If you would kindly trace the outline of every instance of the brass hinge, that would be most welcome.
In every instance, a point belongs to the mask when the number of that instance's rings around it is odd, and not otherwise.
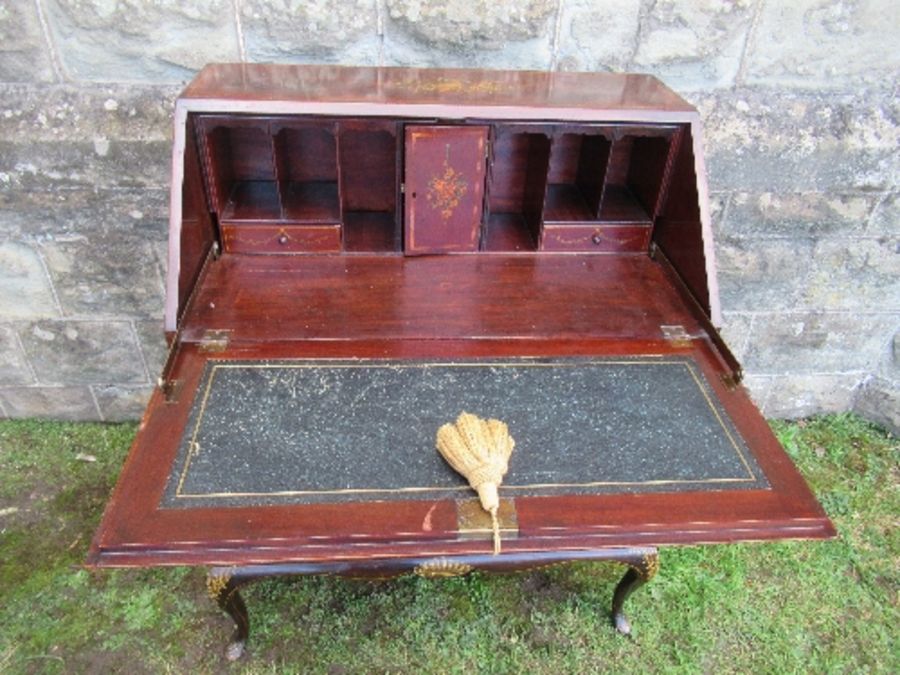
[[[158,381],[158,385],[164,397],[166,403],[176,403],[178,399],[183,386],[183,380],[177,379],[163,379],[161,376]]]
[[[735,391],[743,380],[743,371],[739,368],[737,370],[721,374],[721,380],[728,391]]]
[[[468,499],[456,501],[458,540],[474,540],[489,539],[493,538],[492,520],[490,514],[483,509],[478,499]],[[501,539],[517,539],[519,530],[515,503],[513,499],[504,498],[499,501],[498,517]]]
[[[673,347],[680,348],[691,347],[691,337],[682,325],[661,325],[660,328],[662,332],[664,339],[670,343]]]
[[[213,330],[206,330],[198,343],[198,348],[200,352],[218,352],[225,351],[228,347],[230,339],[230,335],[231,331],[226,329],[217,329]]]

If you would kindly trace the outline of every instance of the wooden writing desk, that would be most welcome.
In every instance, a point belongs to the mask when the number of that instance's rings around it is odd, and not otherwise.
[[[258,576],[315,573],[379,576],[413,571],[426,576],[458,575],[475,568],[505,570],[569,560],[617,560],[630,566],[614,595],[613,613],[618,629],[628,631],[621,604],[632,590],[656,573],[658,545],[832,536],[833,528],[740,384],[740,367],[716,331],[720,316],[697,111],[652,77],[624,75],[243,65],[204,68],[176,105],[166,326],[172,349],[88,558],[95,566],[210,565],[209,591],[239,625],[229,655],[240,655],[250,627],[237,586]],[[436,429],[465,410],[506,420],[518,446],[501,497],[502,554],[493,557],[486,514],[433,448]]]

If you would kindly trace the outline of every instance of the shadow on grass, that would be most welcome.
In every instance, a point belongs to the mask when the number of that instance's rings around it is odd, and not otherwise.
[[[0,421],[0,671],[9,672],[435,672],[533,672],[664,671],[900,671],[896,643],[898,575],[898,441],[854,416],[834,416],[772,425],[835,522],[840,536],[832,541],[674,548],[663,550],[661,574],[629,601],[635,639],[624,639],[613,631],[607,615],[612,590],[622,571],[613,564],[577,564],[513,575],[479,575],[437,582],[411,578],[379,583],[320,578],[263,581],[245,590],[254,625],[247,656],[238,664],[227,664],[222,653],[232,625],[205,597],[204,570],[183,568],[89,572],[79,567],[135,430],[135,426]]]

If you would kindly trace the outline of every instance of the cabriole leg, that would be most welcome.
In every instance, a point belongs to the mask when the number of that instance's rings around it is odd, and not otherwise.
[[[226,650],[226,656],[229,661],[237,660],[243,653],[249,634],[250,625],[248,613],[244,602],[238,591],[239,586],[250,580],[234,577],[229,569],[215,568],[208,573],[207,580],[207,588],[210,598],[214,600],[220,608],[230,616],[234,622],[236,627],[231,641]]]
[[[623,606],[627,598],[637,589],[655,576],[659,566],[658,553],[654,550],[643,554],[640,558],[628,562],[629,568],[615,589],[612,606],[612,617],[616,630],[624,635],[629,635],[631,631],[631,626],[624,614]]]

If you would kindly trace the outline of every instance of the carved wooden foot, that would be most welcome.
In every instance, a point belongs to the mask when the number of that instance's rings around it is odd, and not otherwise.
[[[659,566],[658,553],[654,550],[643,554],[641,557],[628,562],[629,568],[615,589],[612,606],[612,617],[616,630],[624,635],[631,635],[631,626],[623,611],[623,606],[627,598],[637,589],[655,576]]]
[[[217,568],[210,571],[207,577],[207,588],[210,598],[214,600],[222,610],[226,612],[233,620],[236,627],[231,641],[226,650],[226,658],[230,661],[234,661],[240,658],[243,653],[249,635],[250,623],[246,606],[238,591],[239,586],[250,580],[233,576],[230,570]]]

